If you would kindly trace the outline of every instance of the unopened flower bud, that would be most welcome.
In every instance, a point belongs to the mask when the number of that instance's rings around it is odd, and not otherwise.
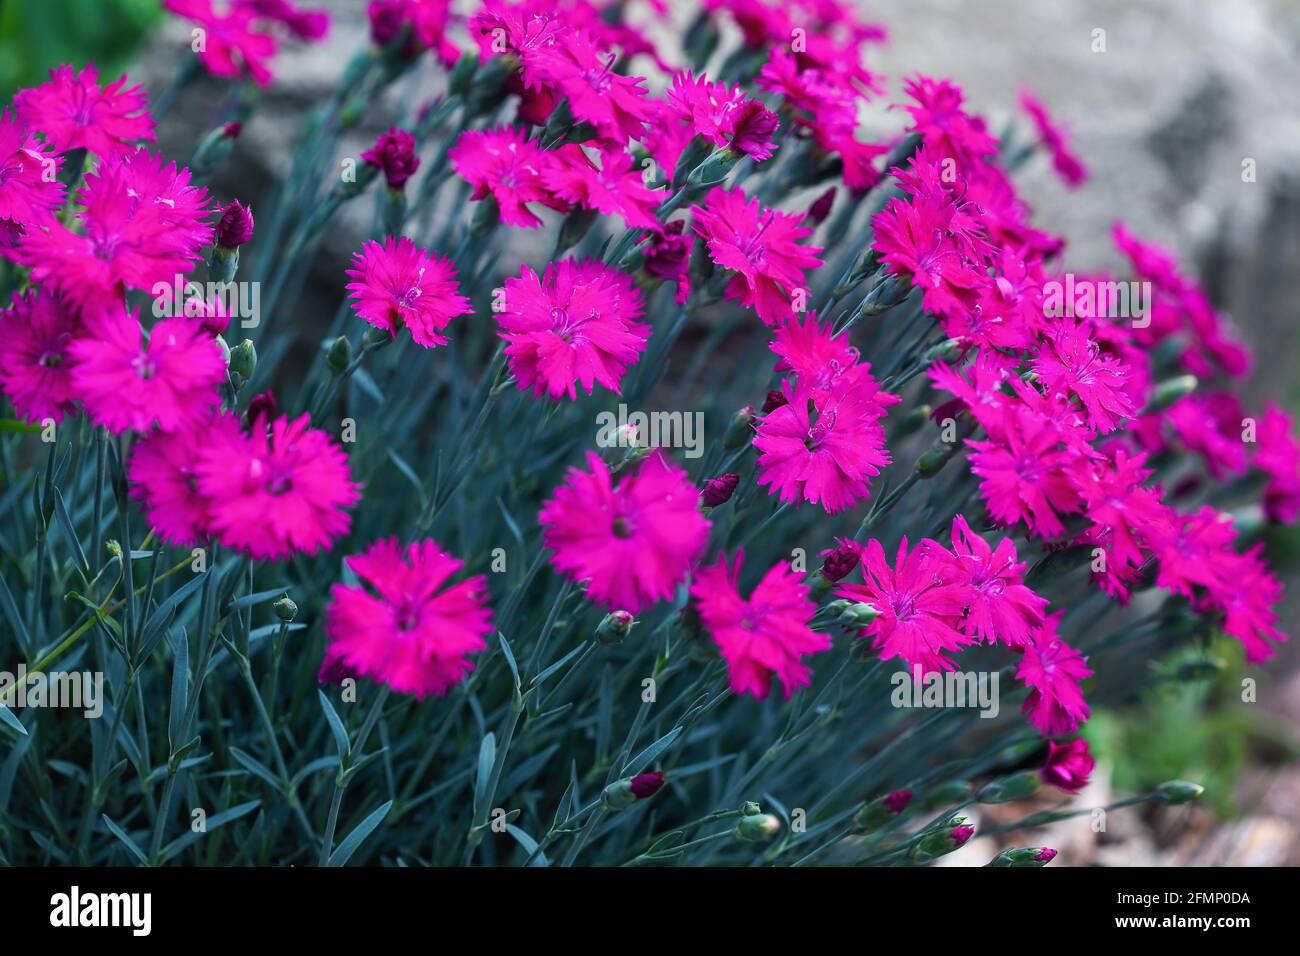
[[[747,405],[732,415],[724,435],[723,442],[725,450],[734,451],[740,449],[751,441],[753,434],[753,424],[755,420],[755,412],[752,406]]]
[[[228,366],[231,372],[238,374],[246,381],[252,378],[257,366],[257,353],[253,342],[245,338],[241,343],[231,348]]]
[[[1046,847],[1028,847],[1030,848],[1009,849],[1002,852],[989,863],[989,867],[1042,867],[1056,857],[1057,850]]]
[[[784,394],[778,389],[769,390],[762,408],[763,414],[767,414],[788,403]]]
[[[811,219],[813,223],[819,225],[824,222],[831,212],[836,193],[836,189],[833,185],[820,195],[812,204],[807,213],[807,218]]]
[[[761,805],[754,801],[747,801],[742,805],[741,810],[742,816],[751,816],[760,815],[762,812]]]
[[[190,170],[197,175],[207,174],[217,167],[232,151],[234,144],[242,129],[240,122],[230,122],[208,132],[196,147]]]
[[[735,830],[736,836],[740,839],[747,842],[761,842],[769,839],[777,834],[781,828],[781,822],[779,818],[772,814],[759,813],[742,817]]]
[[[823,559],[821,573],[828,581],[837,582],[848,576],[860,564],[861,550],[857,543],[849,539],[840,539],[836,548],[821,552]]]
[[[225,207],[216,228],[216,245],[222,249],[233,250],[251,241],[254,230],[254,219],[250,208],[235,200]]]
[[[639,774],[630,779],[629,787],[635,797],[639,800],[646,799],[659,791],[665,782],[665,778],[662,772],[654,771]]]
[[[905,789],[887,794],[866,804],[859,812],[855,819],[857,826],[864,831],[871,831],[905,812],[911,801],[913,791]]]
[[[341,335],[334,340],[330,345],[327,352],[327,363],[332,371],[341,372],[346,369],[352,360],[353,354],[352,347],[348,338]]]
[[[413,176],[421,163],[415,152],[416,143],[413,135],[404,130],[394,127],[378,137],[374,146],[361,154],[362,161],[384,172],[388,187],[393,190],[402,190],[407,180]]]
[[[949,782],[930,792],[926,796],[926,806],[930,808],[953,805],[967,799],[970,795],[972,787],[968,781],[958,780]]]
[[[1199,799],[1204,794],[1204,787],[1187,781],[1175,780],[1160,784],[1156,789],[1157,800],[1168,805],[1178,805]]]
[[[879,611],[874,608],[870,603],[858,602],[851,605],[840,614],[837,623],[848,628],[859,629],[864,628],[880,615]]]
[[[608,785],[602,793],[602,804],[607,810],[616,811],[626,809],[642,799],[650,797],[662,787],[664,780],[664,774],[657,772],[648,772],[633,777],[620,779]]]
[[[940,828],[926,834],[912,849],[911,859],[916,862],[927,862],[954,851],[964,845],[974,833],[974,827],[967,825],[963,817],[956,817]]]
[[[279,620],[286,623],[293,621],[297,614],[298,608],[295,602],[286,595],[275,602],[272,606],[273,611]]]
[[[735,473],[726,473],[715,478],[707,480],[701,493],[701,502],[708,507],[716,507],[728,501],[734,493],[739,483],[739,475]]]
[[[634,615],[624,610],[616,610],[606,615],[598,626],[596,632],[596,637],[599,642],[606,645],[618,645],[625,639],[635,622]]]
[[[1156,387],[1148,404],[1142,414],[1148,414],[1163,411],[1194,392],[1199,383],[1195,375],[1185,374],[1160,382]]]
[[[251,423],[261,419],[268,421],[275,416],[276,407],[276,401],[272,392],[267,391],[258,394],[251,399],[247,411],[247,420]]]
[[[991,804],[1004,803],[1032,795],[1038,790],[1042,782],[1039,773],[1033,770],[1026,770],[1001,779],[989,782],[980,792],[977,799],[980,803]]]

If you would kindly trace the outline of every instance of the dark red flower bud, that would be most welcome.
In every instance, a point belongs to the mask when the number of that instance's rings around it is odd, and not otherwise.
[[[394,127],[378,138],[374,147],[362,154],[362,160],[384,172],[389,189],[400,190],[414,174],[421,163],[415,152],[416,141],[413,135],[404,130]]]
[[[341,655],[332,654],[327,650],[326,655],[318,672],[317,682],[323,685],[340,686],[345,678],[352,676],[348,671]]]
[[[715,478],[707,480],[701,493],[702,504],[709,507],[717,507],[730,499],[738,486],[739,475],[735,473],[726,473]]]
[[[679,280],[687,276],[692,242],[690,238],[684,235],[684,220],[676,220],[665,225],[660,232],[648,234],[645,240],[644,259],[644,268],[647,274],[661,280]]]
[[[832,209],[837,190],[833,185],[817,198],[809,208],[807,215],[815,224],[821,224],[827,219]]]
[[[856,568],[860,560],[860,549],[857,543],[849,539],[837,539],[837,547],[821,552],[823,563],[821,570],[822,575],[828,580],[834,582],[840,581]]]
[[[231,139],[235,139],[239,137],[242,131],[242,123],[239,121],[231,121],[222,128],[222,135],[227,138]]]
[[[912,798],[913,794],[911,790],[904,789],[889,793],[883,799],[886,809],[892,814],[900,814],[906,809]]]
[[[1049,862],[1057,856],[1058,852],[1056,849],[1044,847],[1035,855],[1034,860],[1044,863]]]
[[[974,826],[964,825],[953,827],[949,834],[949,836],[956,847],[962,847],[971,837],[975,831]]]
[[[276,401],[272,392],[266,391],[255,396],[250,402],[247,413],[247,418],[250,423],[262,419],[268,421],[274,417],[276,412]]]
[[[226,249],[234,249],[250,241],[254,231],[254,219],[250,208],[245,206],[236,200],[225,207],[216,229],[216,245]]]
[[[663,786],[665,779],[664,774],[660,772],[646,772],[633,777],[629,783],[629,788],[637,800],[648,798],[657,792]]]
[[[783,405],[787,404],[787,400],[780,390],[774,389],[769,391],[762,409],[763,414],[767,414]]]

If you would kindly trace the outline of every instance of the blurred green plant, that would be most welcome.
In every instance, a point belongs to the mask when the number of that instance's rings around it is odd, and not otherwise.
[[[8,100],[16,88],[37,84],[47,76],[49,68],[69,62],[79,68],[93,60],[103,76],[117,77],[126,67],[132,54],[162,14],[157,0],[0,0],[0,98]]]
[[[1196,781],[1206,787],[1206,804],[1227,819],[1243,812],[1239,785],[1246,768],[1300,756],[1300,747],[1275,716],[1256,703],[1243,707],[1243,678],[1250,675],[1240,643],[1220,634],[1204,652],[1192,648],[1180,651],[1156,666],[1159,673],[1170,676],[1217,662],[1217,671],[1200,680],[1163,680],[1144,693],[1136,705],[1096,712],[1083,731],[1097,753],[1113,761],[1114,787],[1117,792],[1140,792],[1175,778]]]

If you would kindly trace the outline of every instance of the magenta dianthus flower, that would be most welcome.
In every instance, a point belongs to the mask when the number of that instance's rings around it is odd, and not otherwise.
[[[470,301],[458,292],[455,267],[450,260],[432,254],[414,244],[409,238],[388,236],[382,245],[376,241],[367,242],[355,256],[347,274],[353,281],[346,286],[357,313],[371,325],[395,335],[400,327],[408,328],[415,343],[427,348],[448,344],[448,339],[441,333],[455,317],[471,312]]]
[[[39,131],[60,154],[83,147],[104,159],[132,153],[140,142],[154,142],[155,123],[148,110],[148,96],[141,85],[126,87],[127,79],[125,75],[107,86],[100,87],[98,73],[93,64],[89,64],[78,74],[70,64],[51,69],[49,81],[35,88],[20,90],[14,97],[18,121],[30,131]]]
[[[377,541],[363,553],[346,558],[346,563],[362,582],[354,586],[334,584],[325,627],[330,641],[326,657],[347,672],[368,676],[400,692],[423,698],[431,694],[442,696],[474,669],[472,655],[486,648],[485,638],[491,628],[492,611],[487,604],[486,578],[481,574],[450,584],[451,578],[463,568],[463,562],[445,552],[430,538],[402,548],[395,537]]]
[[[738,550],[733,563],[724,558],[699,572],[691,589],[701,616],[728,667],[729,682],[733,693],[767,697],[774,677],[779,680],[786,698],[811,682],[812,669],[803,657],[830,649],[830,636],[812,630],[808,625],[818,608],[808,597],[808,588],[784,561],[774,565],[746,599],[737,590],[744,552]]]
[[[558,488],[539,514],[545,545],[553,551],[552,564],[568,578],[585,583],[588,596],[603,607],[636,613],[671,595],[706,547],[710,525],[699,509],[699,489],[689,482],[686,473],[655,451],[615,485],[608,466],[594,452],[587,455],[587,471],[570,467],[565,483]]]

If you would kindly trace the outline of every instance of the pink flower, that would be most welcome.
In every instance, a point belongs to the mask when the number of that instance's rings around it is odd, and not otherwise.
[[[14,293],[11,307],[0,311],[0,340],[5,343],[0,352],[0,387],[13,404],[17,416],[30,422],[39,422],[48,417],[57,422],[73,411],[77,393],[73,384],[71,344],[85,333],[78,315],[56,294],[46,290],[31,289],[22,294]]]
[[[950,228],[952,208],[950,204],[910,203],[895,197],[872,220],[874,233],[873,246],[893,274],[905,278],[915,287],[921,289],[925,308],[942,316],[965,315],[973,308],[984,277],[974,261],[959,247]]]
[[[353,281],[346,285],[357,313],[371,325],[396,335],[399,326],[407,327],[416,343],[426,348],[447,344],[448,339],[440,333],[455,317],[472,312],[469,300],[458,292],[456,269],[450,260],[436,256],[417,246],[408,238],[388,236],[382,246],[376,241],[367,242],[353,258],[353,268],[346,273]]]
[[[1033,364],[1048,392],[1075,394],[1086,408],[1089,423],[1101,434],[1114,430],[1122,419],[1134,417],[1136,411],[1125,390],[1127,369],[1112,357],[1104,354],[1084,324],[1063,319]]]
[[[268,64],[277,52],[277,42],[273,35],[254,29],[255,15],[247,8],[235,7],[222,12],[217,11],[212,0],[163,0],[164,7],[173,14],[188,19],[204,31],[204,46],[196,53],[204,68],[217,77],[238,78],[246,73],[261,87],[268,86],[273,76]]]
[[[1058,515],[1078,511],[1078,494],[1070,476],[1081,464],[1077,453],[1061,448],[1061,431],[1022,407],[1007,408],[1000,426],[988,441],[969,440],[971,472],[981,479],[981,492],[993,517],[1001,524],[1010,525],[1022,520],[1032,532],[1046,538],[1057,538],[1066,530]]]
[[[873,538],[862,551],[862,569],[864,584],[842,584],[836,592],[838,596],[852,601],[870,603],[879,614],[863,632],[863,636],[871,636],[882,661],[899,657],[926,673],[956,669],[955,662],[947,655],[973,643],[973,639],[957,630],[962,616],[971,599],[970,590],[955,573],[954,560],[938,543],[927,539],[909,553],[905,536],[899,544],[894,570],[889,568],[881,544]]]
[[[1207,505],[1190,515],[1175,515],[1168,526],[1159,529],[1152,535],[1151,544],[1158,561],[1157,585],[1171,592],[1193,599],[1204,590],[1221,593],[1237,570],[1238,557],[1234,546],[1238,534],[1231,517]]]
[[[600,165],[595,165],[581,146],[570,144],[545,154],[550,161],[542,170],[542,184],[555,196],[567,202],[610,215],[620,215],[628,228],[652,229],[660,226],[656,211],[662,200],[660,193],[646,187],[640,170],[635,168],[633,157],[624,150],[599,149]]]
[[[1067,793],[1077,793],[1088,785],[1090,776],[1096,765],[1095,759],[1090,755],[1088,740],[1077,738],[1061,745],[1054,741],[1049,741],[1049,751],[1047,761],[1040,771],[1040,775],[1044,783],[1054,786]]]
[[[963,163],[990,156],[997,152],[998,143],[987,131],[982,119],[968,115],[963,108],[963,94],[960,88],[947,80],[937,80],[919,74],[905,81],[905,91],[917,104],[902,107],[914,118],[911,130],[921,135],[925,143],[935,149],[941,156],[952,157]]]
[[[345,510],[361,497],[344,452],[327,433],[310,427],[307,414],[293,420],[281,416],[268,426],[262,418],[252,423],[252,434],[219,432],[205,436],[196,470],[198,492],[210,502],[211,530],[223,545],[258,559],[280,560],[296,552],[314,554],[348,531],[351,519]]]
[[[1079,685],[1094,672],[1086,666],[1086,658],[1063,642],[1057,635],[1056,629],[1063,612],[1046,615],[1044,626],[1034,641],[1026,645],[1016,676],[1031,689],[1022,709],[1030,723],[1045,736],[1065,736],[1073,733],[1091,714]]]
[[[469,656],[485,649],[493,612],[486,604],[486,578],[481,574],[452,584],[448,581],[464,566],[463,562],[444,552],[431,538],[401,548],[395,537],[377,541],[362,554],[348,557],[345,562],[363,583],[353,586],[334,584],[325,626],[330,641],[326,659],[339,662],[344,668],[373,678],[399,692],[423,698],[430,694],[443,695],[475,668]]]
[[[64,202],[65,187],[56,179],[62,161],[54,156],[52,148],[25,130],[18,120],[11,118],[8,109],[0,111],[0,221],[7,221],[20,229],[46,222]]]
[[[613,52],[601,52],[583,33],[572,32],[559,37],[553,44],[535,46],[526,60],[525,81],[530,88],[540,84],[555,89],[567,99],[574,118],[592,124],[603,141],[621,148],[629,141],[640,139],[649,116],[645,101],[646,91],[641,85],[643,78],[626,76],[612,70],[618,58]]]
[[[819,396],[829,394],[841,380],[870,379],[870,364],[859,362],[859,353],[846,334],[833,335],[829,326],[818,323],[816,311],[802,317],[794,316],[779,325],[769,348],[782,359],[775,365],[778,372],[791,371],[797,376],[799,384]]]
[[[171,287],[177,274],[188,273],[212,239],[213,227],[206,220],[211,211],[206,189],[190,185],[190,171],[163,162],[159,156],[142,151],[103,160],[96,172],[87,175],[85,187],[78,193],[83,231],[76,232],[56,220],[26,233],[17,249],[18,262],[31,267],[33,280],[58,288],[76,305],[91,312],[121,306],[124,288],[151,290],[159,283]]]
[[[73,361],[72,385],[92,420],[115,433],[130,429],[141,433],[156,424],[164,432],[188,427],[206,416],[219,402],[218,387],[226,378],[226,367],[219,344],[199,324],[184,318],[163,319],[154,326],[145,345],[135,314],[120,311],[104,314],[91,325],[89,337],[74,340],[67,349]]]
[[[297,39],[314,42],[324,39],[328,33],[330,24],[330,17],[328,12],[322,9],[299,9],[287,0],[235,0],[235,6],[244,9],[257,16],[282,24]]]
[[[642,313],[641,295],[629,275],[597,261],[568,259],[550,263],[541,277],[525,264],[519,277],[507,279],[504,284],[506,310],[498,315],[500,337],[508,343],[505,353],[520,388],[556,399],[564,395],[576,400],[576,385],[581,384],[590,395],[596,383],[617,393],[627,368],[636,362],[649,336],[650,326],[635,321]]]
[[[807,295],[805,272],[823,265],[816,255],[821,247],[799,245],[797,241],[811,235],[813,230],[802,225],[801,216],[774,211],[763,206],[758,199],[749,199],[739,187],[730,190],[715,188],[706,196],[704,206],[692,206],[695,233],[703,238],[713,262],[735,272],[727,288],[727,297],[754,308],[765,324],[773,325],[794,315],[790,297]]]
[[[769,159],[776,148],[773,137],[779,125],[778,117],[760,102],[747,96],[739,86],[728,87],[727,83],[710,83],[705,76],[694,77],[688,70],[674,75],[672,84],[666,92],[667,99],[681,118],[689,124],[693,132],[719,147],[729,147],[734,152],[747,155],[757,162]]]
[[[1170,533],[1173,511],[1162,502],[1160,489],[1141,485],[1153,473],[1144,467],[1146,455],[1129,456],[1122,448],[1117,448],[1111,461],[1090,469],[1079,469],[1072,477],[1082,502],[1082,510],[1091,523],[1086,541],[1104,548],[1107,569],[1099,576],[1100,582],[1109,592],[1123,599],[1127,597],[1127,585],[1144,563],[1152,539]]]
[[[830,649],[830,638],[807,627],[818,607],[808,597],[808,589],[784,562],[778,562],[766,574],[747,599],[740,596],[738,585],[744,552],[738,551],[732,565],[723,557],[717,564],[701,569],[691,589],[701,617],[727,663],[730,687],[735,694],[749,693],[762,700],[769,693],[773,676],[780,681],[786,698],[811,682],[812,669],[802,657]]]
[[[142,503],[149,523],[162,539],[172,546],[191,547],[202,543],[210,534],[212,502],[197,488],[197,468],[204,446],[215,439],[220,444],[236,443],[241,434],[238,419],[225,412],[212,414],[186,429],[170,432],[152,431],[133,445],[127,469],[130,497]]]
[[[1264,505],[1266,513],[1272,520],[1287,523],[1294,522],[1300,515],[1300,444],[1297,440],[1291,416],[1274,403],[1268,403],[1258,424],[1256,452],[1253,465],[1268,475],[1268,484],[1265,491]]]
[[[1033,632],[1041,626],[1048,601],[1023,584],[1026,565],[1018,561],[1014,541],[1008,537],[1002,538],[995,551],[971,529],[962,515],[957,515],[953,520],[952,543],[962,581],[970,590],[970,603],[962,626],[966,633],[986,643],[1000,641],[1013,648],[1022,647],[1031,641]]]
[[[615,485],[607,466],[595,453],[587,453],[588,472],[570,467],[566,483],[558,488],[539,514],[546,546],[555,552],[551,562],[561,573],[575,581],[585,581],[589,598],[608,608],[637,613],[659,600],[668,599],[703,551],[709,534],[709,523],[698,510],[699,492],[682,471],[656,451]]]
[[[1283,585],[1270,571],[1262,555],[1263,545],[1257,544],[1241,554],[1222,559],[1226,565],[1222,578],[1194,604],[1198,610],[1212,609],[1224,613],[1223,630],[1243,643],[1248,663],[1258,663],[1270,659],[1276,650],[1273,644],[1288,640],[1287,635],[1278,630],[1275,606],[1283,599]]]
[[[14,100],[18,121],[30,131],[40,131],[48,143],[61,153],[83,147],[102,158],[115,157],[132,152],[140,141],[154,142],[155,123],[148,111],[148,95],[139,84],[125,89],[126,75],[105,87],[100,88],[98,73],[93,64],[88,64],[79,74],[68,64],[50,70],[50,81],[37,87],[18,91]]]
[[[543,223],[529,207],[527,203],[542,203],[556,209],[565,209],[565,204],[547,191],[542,180],[542,173],[548,162],[546,155],[536,143],[529,141],[523,130],[509,126],[502,126],[488,131],[469,130],[462,133],[448,153],[452,167],[473,186],[472,200],[477,201],[491,195],[499,205],[502,223],[525,228],[537,228]]]
[[[843,379],[829,391],[820,395],[806,386],[785,382],[781,391],[787,402],[767,413],[759,422],[753,443],[758,453],[759,485],[770,486],[769,494],[778,494],[783,502],[820,504],[829,515],[838,513],[869,496],[869,480],[891,461],[881,422],[898,397],[882,391],[868,373],[858,379]]]
[[[1045,106],[1028,90],[1023,90],[1020,95],[1021,106],[1029,115],[1036,126],[1041,144],[1047,149],[1055,169],[1068,186],[1075,188],[1087,179],[1088,172],[1081,160],[1071,151],[1063,133],[1048,113]]]

